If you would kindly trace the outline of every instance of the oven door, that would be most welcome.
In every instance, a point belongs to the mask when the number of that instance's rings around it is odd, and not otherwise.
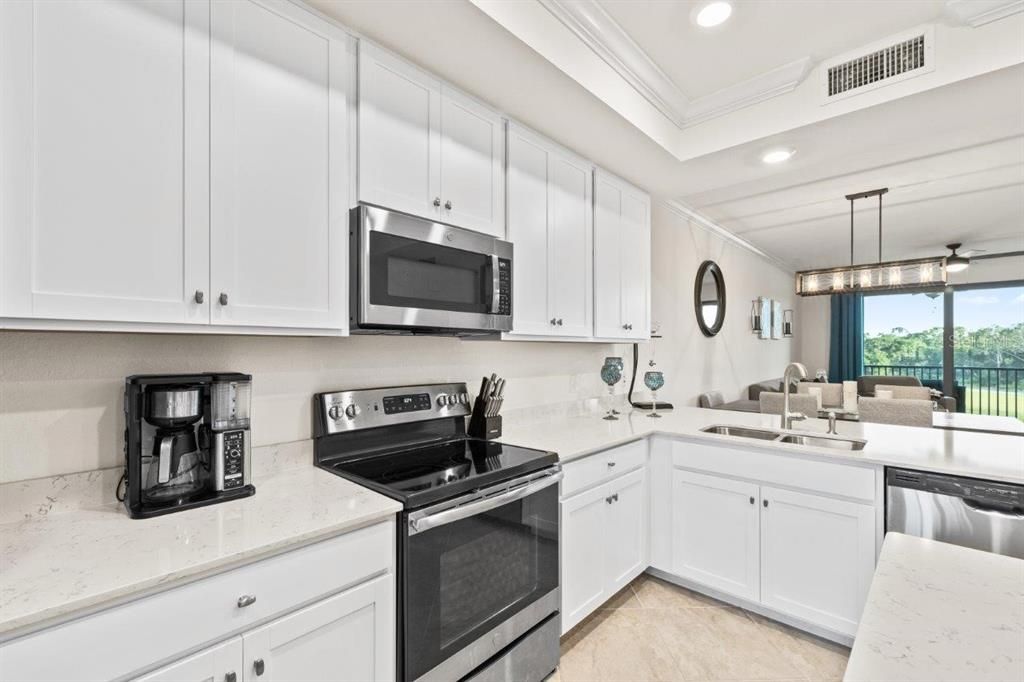
[[[511,244],[493,237],[366,205],[355,209],[359,226],[359,327],[416,328],[487,331],[506,331],[511,329]]]
[[[559,547],[558,482],[563,476],[557,467],[530,474],[479,492],[406,514],[404,545],[401,558],[403,574],[401,659],[403,680],[455,680],[464,677],[559,609]]]

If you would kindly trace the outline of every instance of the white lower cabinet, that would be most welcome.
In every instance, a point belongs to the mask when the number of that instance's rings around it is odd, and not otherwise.
[[[242,637],[235,637],[229,640],[210,647],[192,655],[158,669],[137,679],[137,682],[229,682],[242,680],[242,671],[244,662]]]
[[[867,596],[875,564],[875,506],[763,486],[761,516],[761,602],[766,606],[842,633],[854,634]]]
[[[744,599],[757,600],[759,596],[759,492],[756,484],[676,469],[673,473],[672,550],[672,573]]]
[[[395,522],[390,520],[144,597],[0,644],[0,680],[71,682],[133,678],[147,682],[262,682],[272,680],[388,681],[395,676],[395,584],[394,580]]]
[[[562,545],[562,631],[565,633],[648,567],[647,544],[648,511],[646,485],[646,467],[642,467],[615,477],[595,487],[563,499],[561,503]]]

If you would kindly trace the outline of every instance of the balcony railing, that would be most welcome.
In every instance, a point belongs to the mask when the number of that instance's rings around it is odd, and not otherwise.
[[[1024,368],[956,366],[954,372],[958,410],[974,414],[1000,415],[1024,419]],[[864,365],[865,375],[880,375],[913,376],[924,382],[933,382],[940,387],[943,380],[943,367],[935,365],[921,366],[899,365]]]

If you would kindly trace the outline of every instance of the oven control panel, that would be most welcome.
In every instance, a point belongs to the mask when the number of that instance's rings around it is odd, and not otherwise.
[[[450,417],[467,417],[471,410],[470,398],[465,383],[442,384],[320,393],[314,397],[315,425],[315,437],[335,433]]]

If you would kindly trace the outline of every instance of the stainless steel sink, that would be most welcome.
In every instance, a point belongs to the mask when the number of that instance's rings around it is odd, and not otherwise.
[[[827,448],[852,451],[859,451],[864,449],[866,441],[855,439],[850,439],[809,435],[783,434],[778,438],[778,442],[809,446],[814,447]]]
[[[735,436],[754,439],[814,447],[853,451],[862,451],[866,445],[866,441],[832,436],[786,432],[738,426],[720,425],[714,425],[701,429],[702,432],[730,436]]]
[[[702,432],[731,436],[736,436],[764,440],[775,440],[779,437],[780,433],[776,431],[737,426],[719,425],[715,425],[701,429]]]

